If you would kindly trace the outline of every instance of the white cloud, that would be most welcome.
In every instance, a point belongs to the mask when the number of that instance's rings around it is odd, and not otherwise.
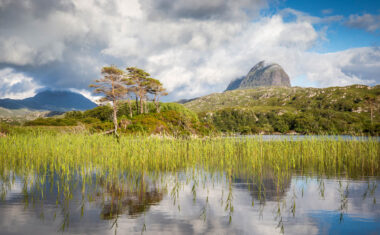
[[[29,97],[35,95],[36,90],[41,87],[35,83],[32,78],[24,75],[24,74],[16,72],[10,68],[0,69],[0,98],[4,98],[21,99]]]
[[[36,0],[34,1],[2,1],[0,5],[0,66],[13,67],[30,75],[41,85],[53,88],[73,88],[82,91],[88,89],[88,84],[98,77],[101,66],[115,64],[124,68],[128,66],[136,66],[144,68],[156,78],[161,80],[171,93],[169,99],[189,98],[223,90],[232,79],[246,74],[253,65],[261,60],[269,60],[277,62],[283,66],[292,79],[303,76],[320,86],[341,85],[356,83],[374,84],[379,82],[378,77],[380,66],[376,61],[379,57],[378,52],[375,48],[360,48],[329,54],[322,54],[309,51],[321,40],[325,40],[326,29],[316,30],[315,24],[323,24],[341,20],[341,16],[316,17],[291,9],[286,9],[274,15],[257,18],[260,9],[269,5],[265,0],[240,0],[233,3],[223,0],[189,2],[184,0],[174,2],[165,0],[136,0],[130,1],[114,0],[110,1],[98,0],[74,0],[58,1]],[[284,21],[290,15],[296,18],[292,21]]]
[[[83,89],[78,90],[80,89],[70,88],[72,89],[68,89],[73,92],[82,94],[84,96],[88,99],[96,103],[98,102],[96,101],[98,101],[100,97],[98,96],[96,96],[91,92],[87,90]]]

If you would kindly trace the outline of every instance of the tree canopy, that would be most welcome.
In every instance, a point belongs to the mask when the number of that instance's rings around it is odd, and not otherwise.
[[[154,97],[152,99],[156,107],[156,111],[160,112],[159,103],[160,97],[168,94],[160,81],[151,77],[150,74],[139,68],[135,67],[130,67],[126,68],[126,72],[114,66],[109,66],[107,67],[103,67],[101,73],[103,78],[96,80],[95,84],[91,84],[90,87],[95,88],[94,92],[105,95],[98,101],[103,102],[112,102],[113,112],[114,132],[117,136],[117,129],[118,123],[117,118],[118,106],[117,104],[119,100],[127,99],[130,111],[130,117],[132,117],[132,107],[129,98],[134,94],[136,98],[136,106],[140,113],[140,114],[144,113],[145,102],[149,99],[148,94],[150,94]]]

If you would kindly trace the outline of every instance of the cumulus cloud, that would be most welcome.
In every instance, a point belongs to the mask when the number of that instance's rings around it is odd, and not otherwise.
[[[24,75],[24,74],[16,72],[10,68],[0,69],[0,98],[4,98],[21,99],[33,96],[35,94],[36,90],[40,88],[40,86],[34,82],[32,78]]]
[[[346,25],[347,25],[354,28],[363,29],[370,32],[374,32],[380,29],[380,15],[364,14],[363,15],[353,14],[354,15],[350,15],[348,20],[346,21]]]
[[[11,68],[32,78],[34,83],[43,86],[60,89],[71,88],[84,92],[92,81],[100,76],[99,72],[102,66],[112,64],[125,68],[127,66],[136,66],[146,69],[152,76],[161,80],[170,92],[169,100],[194,97],[224,90],[230,80],[246,74],[253,65],[264,59],[279,62],[293,79],[302,75],[319,86],[342,85],[357,83],[375,84],[379,82],[377,74],[380,69],[378,62],[378,51],[374,48],[360,48],[329,54],[313,53],[309,50],[325,37],[324,32],[316,30],[315,24],[323,24],[342,20],[340,16],[315,17],[292,9],[284,9],[277,14],[258,17],[261,10],[270,4],[266,0],[239,0],[235,1],[219,0],[204,1],[132,0],[128,1],[118,0],[105,1],[101,0],[61,0],[57,1],[39,0],[0,0],[0,68]],[[294,18],[292,21],[287,20],[290,14]]]

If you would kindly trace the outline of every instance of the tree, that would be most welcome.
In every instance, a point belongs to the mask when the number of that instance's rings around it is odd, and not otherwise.
[[[124,83],[124,84],[128,86],[130,90],[134,92],[136,96],[136,105],[138,101],[139,99],[140,105],[140,114],[144,113],[144,110],[143,103],[149,90],[149,88],[151,81],[150,74],[141,69],[134,67],[128,67],[127,70],[128,71],[127,78]]]
[[[367,94],[364,98],[364,99],[369,106],[370,111],[371,125],[373,125],[373,105],[376,101],[376,98],[372,96],[368,95]]]
[[[118,101],[124,98],[128,91],[126,87],[125,87],[123,83],[125,79],[124,72],[115,66],[111,66],[107,67],[103,67],[101,71],[103,78],[96,80],[96,84],[91,84],[90,87],[95,88],[94,93],[102,93],[105,95],[98,102],[112,102],[113,114],[114,133],[118,137],[117,129],[118,127],[117,115],[118,107]]]
[[[150,78],[149,81],[149,90],[148,92],[154,95],[153,101],[156,107],[157,114],[158,113],[160,112],[159,101],[160,97],[168,95],[167,91],[165,89],[160,81],[156,79]]]

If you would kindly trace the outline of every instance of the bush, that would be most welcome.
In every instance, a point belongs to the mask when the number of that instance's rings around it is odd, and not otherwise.
[[[9,124],[1,123],[0,121],[0,134],[9,134],[11,129],[10,125]]]
[[[64,115],[65,118],[68,119],[82,119],[83,117],[83,113],[80,111],[69,111],[71,112],[66,112]]]
[[[103,106],[99,106],[93,109],[85,111],[83,114],[83,117],[89,117],[96,118],[102,121],[112,121],[112,115],[113,111],[111,107],[107,105]]]
[[[30,121],[26,122],[25,125],[28,126],[73,126],[77,125],[77,120],[73,119],[57,118],[37,118],[37,119]]]
[[[274,130],[281,133],[285,133],[289,131],[289,127],[287,123],[283,120],[282,119],[278,119],[273,125]]]

